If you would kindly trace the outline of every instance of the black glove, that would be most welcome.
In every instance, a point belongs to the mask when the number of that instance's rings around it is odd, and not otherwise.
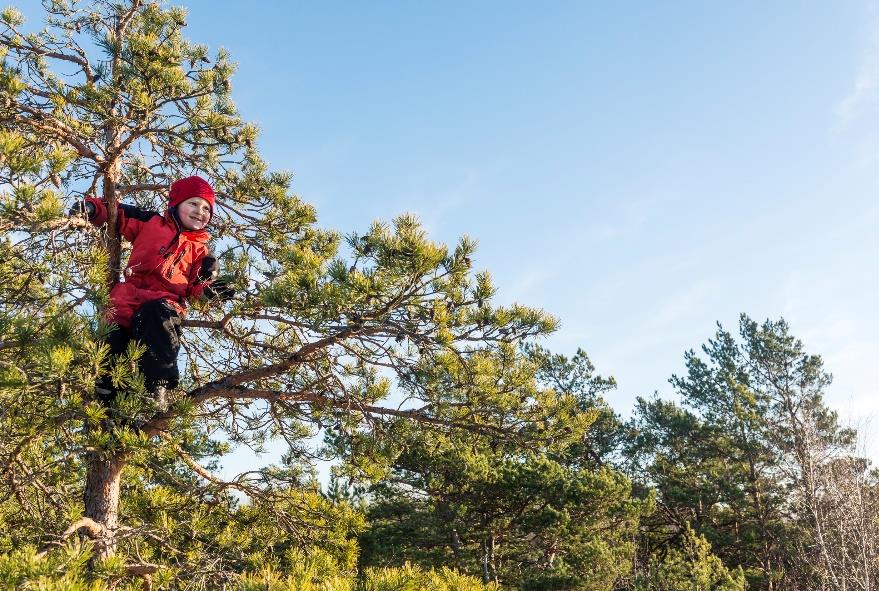
[[[68,215],[72,217],[84,215],[90,220],[93,218],[96,212],[96,208],[94,204],[88,201],[82,200],[78,200],[68,211]]]
[[[206,255],[202,260],[198,275],[199,280],[203,282],[212,280],[216,278],[219,272],[219,264],[215,256],[210,255]]]
[[[216,298],[224,302],[231,300],[236,295],[236,290],[229,285],[231,279],[225,278],[220,278],[205,286],[204,293],[208,298],[212,299]]]

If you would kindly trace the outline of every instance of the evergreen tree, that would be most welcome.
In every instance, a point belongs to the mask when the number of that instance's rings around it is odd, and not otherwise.
[[[0,416],[6,549],[28,543],[43,548],[61,547],[75,532],[93,539],[96,556],[117,574],[187,578],[211,586],[254,567],[298,540],[304,549],[325,546],[339,565],[350,565],[353,533],[360,526],[345,504],[326,502],[313,487],[312,458],[338,456],[349,470],[373,479],[383,475],[413,430],[429,427],[440,438],[458,433],[516,434],[506,417],[527,415],[523,401],[494,379],[499,367],[514,374],[528,369],[517,349],[521,341],[554,330],[555,320],[525,306],[495,307],[489,274],[472,272],[473,241],[464,237],[453,249],[429,241],[415,218],[406,215],[345,237],[317,227],[314,209],[289,192],[290,174],[270,171],[256,149],[257,128],[241,120],[230,97],[233,66],[224,50],[214,53],[183,38],[186,11],[140,0],[71,2],[45,0],[46,28],[32,32],[12,7],[0,13],[0,229],[4,233],[0,261],[0,393],[4,410]],[[156,413],[144,399],[143,379],[135,369],[141,346],[114,363],[103,343],[108,289],[118,281],[125,250],[114,226],[115,204],[122,199],[161,211],[170,181],[195,173],[207,178],[218,191],[213,247],[239,295],[232,303],[196,305],[184,325],[184,380],[168,411]],[[272,438],[290,445],[283,464],[222,481],[214,472],[216,458],[236,444],[258,448]],[[105,199],[112,215],[106,228],[96,229],[62,212],[87,194]],[[94,378],[108,373],[125,393],[109,409],[94,398]],[[314,449],[309,442],[322,431],[332,434],[326,449]],[[407,397],[408,405],[382,404],[392,393]],[[231,491],[248,496],[251,504],[242,508]]]
[[[702,347],[703,357],[690,350],[686,355],[687,374],[670,379],[681,398],[681,405],[657,399],[640,399],[631,426],[635,434],[629,450],[636,475],[644,485],[658,488],[659,509],[647,522],[649,551],[678,541],[688,526],[706,538],[727,566],[743,568],[753,588],[773,590],[814,587],[815,580],[804,579],[797,549],[808,542],[813,530],[803,519],[797,493],[808,474],[809,454],[804,444],[806,431],[823,446],[850,446],[854,433],[839,426],[836,414],[824,405],[822,396],[831,379],[818,356],[808,354],[783,320],[759,324],[742,314],[738,339],[719,325],[716,335]]]
[[[638,591],[746,591],[747,585],[741,567],[731,572],[712,551],[711,547],[704,537],[696,535],[688,524],[683,531],[681,543],[677,546],[669,548],[663,557],[652,556],[646,574],[639,577],[634,588]]]
[[[630,571],[639,517],[650,507],[650,502],[630,498],[631,482],[606,462],[615,429],[607,426],[618,422],[599,395],[615,383],[596,375],[587,355],[581,351],[572,360],[532,347],[528,354],[539,380],[504,379],[514,396],[533,401],[530,417],[519,417],[521,432],[531,440],[527,445],[511,444],[497,437],[464,435],[459,432],[437,435],[420,434],[407,440],[390,478],[373,488],[368,513],[368,528],[361,537],[362,563],[369,565],[398,565],[410,561],[425,565],[453,567],[509,588],[559,590],[609,590]]]

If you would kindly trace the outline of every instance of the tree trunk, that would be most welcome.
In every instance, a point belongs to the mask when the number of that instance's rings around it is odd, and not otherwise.
[[[484,583],[488,583],[490,581],[489,564],[489,551],[488,547],[487,540],[483,539],[482,544],[483,553],[482,562],[482,579]]]
[[[497,583],[498,581],[496,562],[496,538],[494,534],[490,534],[487,546],[488,552],[488,564],[490,571],[490,580]]]
[[[108,217],[107,226],[106,241],[109,257],[109,265],[107,277],[108,288],[112,288],[119,281],[122,268],[121,259],[121,239],[117,226],[117,203],[118,197],[115,185],[119,182],[120,174],[118,162],[110,163],[103,177],[103,185],[102,189],[103,199],[106,204]]]
[[[121,476],[125,463],[124,455],[107,451],[101,452],[89,451],[86,455],[87,474],[84,494],[85,516],[90,518],[102,526],[101,537],[95,541],[96,558],[103,559],[113,555],[117,549],[115,535],[118,528],[118,511],[120,496]],[[103,198],[107,206],[108,213],[107,234],[107,246],[109,257],[109,265],[107,271],[108,288],[112,288],[119,280],[121,268],[121,242],[117,226],[116,195],[116,184],[119,178],[119,166],[117,161],[109,164],[103,176]],[[113,145],[118,141],[108,125],[106,132],[108,144]],[[109,429],[108,424],[102,424],[101,429]]]
[[[115,535],[118,528],[118,512],[120,497],[121,476],[125,463],[124,457],[117,454],[106,456],[94,451],[86,453],[87,468],[86,483],[84,495],[85,517],[89,517],[102,526],[101,538],[96,541],[96,558],[103,559],[113,555],[116,549],[116,542]]]
[[[453,528],[451,534],[451,545],[453,552],[455,568],[462,571],[461,564],[461,558],[460,554],[461,544],[460,538],[457,529]]]

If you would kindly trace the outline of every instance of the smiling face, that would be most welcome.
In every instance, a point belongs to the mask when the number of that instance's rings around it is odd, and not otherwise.
[[[207,225],[211,218],[211,207],[207,200],[199,197],[191,197],[178,205],[177,211],[180,222],[185,229],[190,230],[198,230],[203,229]]]

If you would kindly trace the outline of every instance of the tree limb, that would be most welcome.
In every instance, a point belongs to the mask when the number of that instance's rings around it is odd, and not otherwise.
[[[59,540],[48,545],[36,554],[36,559],[43,559],[53,547],[60,546],[62,542],[81,529],[86,529],[89,535],[94,539],[99,539],[104,535],[106,528],[99,523],[88,517],[82,517],[69,526],[61,535]]]

